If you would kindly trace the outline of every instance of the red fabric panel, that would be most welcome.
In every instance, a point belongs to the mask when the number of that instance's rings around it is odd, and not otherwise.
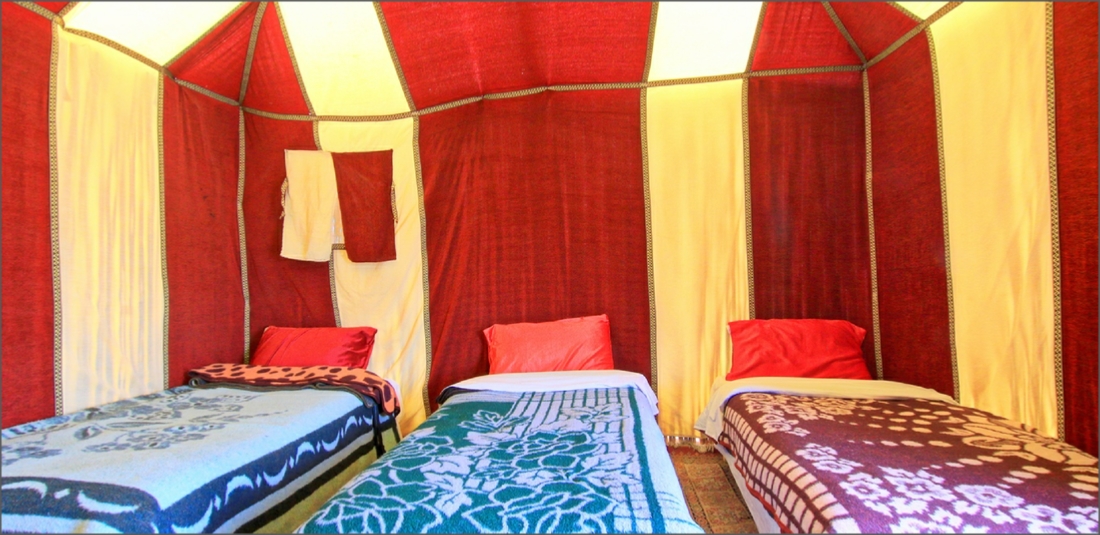
[[[608,316],[602,315],[538,323],[496,324],[483,331],[487,342],[490,374],[590,370],[614,370],[614,364]]]
[[[310,113],[294,70],[274,5],[270,3],[263,15],[251,66],[249,82],[243,104],[247,107],[279,113],[304,115]]]
[[[954,395],[950,340],[947,282],[933,82],[927,36],[922,32],[868,71],[871,105],[874,208],[881,347],[883,356],[884,378],[931,388],[950,396]]]
[[[1098,341],[1098,196],[1097,187],[1098,165],[1098,86],[1097,38],[1098,12],[1097,3],[1054,3],[1054,50],[1059,219],[1061,257],[1062,331],[1066,440],[1092,454],[1097,455]]]
[[[383,151],[348,153],[332,153],[347,256],[353,262],[382,262],[396,259],[394,225],[391,192],[392,182],[392,150]]]
[[[246,3],[181,57],[167,67],[178,78],[198,85],[235,100],[240,96],[240,88],[254,17],[260,3]]]
[[[56,14],[60,12],[70,2],[34,2],[44,8]]]
[[[2,225],[5,230],[2,235],[2,353],[2,424],[4,428],[54,415],[54,325],[50,217],[50,181],[48,109],[52,22],[14,3],[2,3],[0,60],[2,73]]]
[[[841,320],[753,320],[735,321],[728,324],[733,349],[730,372],[726,376],[727,381],[756,377],[777,377],[871,379],[860,348],[867,331],[849,322]]]
[[[864,174],[865,155],[861,77],[859,72],[754,78],[749,80],[749,115],[753,252],[756,319],[791,318],[845,319],[869,331],[862,348],[869,369],[875,369],[870,291],[870,266]]]
[[[917,22],[886,2],[830,2],[831,6],[863,53],[868,60],[879,54],[913,28],[917,26]]]
[[[169,287],[169,387],[186,383],[188,370],[216,362],[241,362],[242,353],[244,303],[241,282],[236,202],[238,174],[238,125],[236,109],[165,80],[163,100],[165,216],[167,263]]]
[[[329,281],[328,263],[292,260],[280,257],[282,228],[281,186],[286,174],[284,150],[317,150],[312,133],[312,123],[305,121],[282,121],[246,114],[246,171],[244,204],[251,315],[250,326],[252,341],[250,352],[254,349],[264,328],[272,325],[302,327],[335,327],[335,318]]]
[[[377,329],[367,326],[347,328],[292,328],[271,326],[265,329],[255,353],[249,364],[256,366],[340,366],[366,369],[372,352]]]
[[[444,387],[467,378],[488,373],[489,366],[481,331],[492,324],[551,321],[564,318],[606,314],[610,322],[615,368],[650,375],[648,283],[641,166],[639,90],[546,93],[520,98],[487,101],[421,117],[420,146],[424,180],[433,357],[428,393],[433,401]]]
[[[759,70],[846,65],[857,65],[862,64],[820,2],[769,2],[766,7],[764,23],[760,33],[752,65],[752,70]]]
[[[445,2],[441,3],[383,2],[382,7],[400,63],[415,103],[420,108],[482,94],[556,84],[641,81],[645,64],[651,11],[651,3],[557,2]]]

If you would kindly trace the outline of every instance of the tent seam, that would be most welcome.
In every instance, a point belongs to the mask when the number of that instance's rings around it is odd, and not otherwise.
[[[20,1],[14,3],[29,10],[49,20],[54,23],[64,27],[64,18],[33,2],[26,2]]]
[[[948,329],[953,387],[953,398],[958,402],[960,398],[960,385],[956,346],[954,305],[948,208],[946,168],[941,100],[937,61],[932,31],[929,27],[925,32],[929,47],[930,63],[932,75],[936,126],[938,165],[940,184],[942,221],[944,248],[945,273],[947,292],[948,318]]]
[[[861,73],[863,92],[864,116],[865,124],[865,189],[867,201],[871,296],[873,337],[876,371],[876,377],[880,380],[884,378],[881,345],[878,283],[877,276],[877,255],[873,200],[873,168],[870,91],[868,74],[866,70]]]
[[[244,310],[244,340],[243,363],[248,364],[250,360],[251,335],[250,330],[250,296],[248,276],[246,238],[243,205],[245,186],[245,117],[243,109],[239,109],[238,133],[239,137],[238,149],[239,153],[238,160],[238,176],[237,207],[240,262]]]
[[[897,2],[895,1],[891,1],[886,3],[897,9],[905,15],[913,20],[917,22],[922,22],[922,19]]]
[[[293,48],[290,38],[285,25],[285,21],[282,14],[279,2],[273,2],[276,15],[287,51],[290,58],[292,67],[304,101],[310,116],[316,116],[315,111],[308,94]],[[319,151],[320,150],[319,135],[316,124],[313,129],[314,141]]]
[[[658,391],[657,328],[657,313],[655,293],[652,216],[648,149],[647,118],[647,88],[643,87],[639,90],[640,124],[643,196],[644,202],[644,220],[646,235],[646,253],[648,300],[649,305],[650,383],[654,392]],[[658,13],[658,2],[653,2],[652,7],[646,56],[642,79],[643,82],[647,80],[650,72]]]
[[[1054,4],[1048,1],[1045,6],[1045,63],[1046,73],[1048,153],[1051,223],[1053,307],[1053,352],[1057,413],[1058,439],[1065,441],[1065,420],[1062,317],[1060,229],[1059,212],[1056,124],[1056,85],[1054,65]]]
[[[425,414],[430,416],[431,408],[429,390],[433,356],[430,318],[429,287],[429,267],[428,260],[425,197],[419,143],[420,117],[413,117],[413,152],[416,177],[419,208],[421,248],[423,302],[423,320],[425,339],[426,370],[424,378],[423,397]]]
[[[376,15],[394,67],[405,97],[407,105],[410,111],[415,111],[416,107],[412,95],[397,54],[395,46],[384,15],[383,11],[379,2],[373,2]]]
[[[255,14],[252,27],[244,65],[242,75],[242,80],[237,105],[243,105],[249,82],[251,73],[251,69],[254,57],[255,49],[262,20],[269,2],[261,2]]]
[[[749,82],[744,80],[742,90],[741,114],[743,147],[744,194],[745,212],[746,252],[748,319],[756,319],[755,301],[754,266],[752,220],[750,146],[748,105],[749,97]]]
[[[50,181],[49,185],[52,288],[53,292],[53,363],[54,407],[55,415],[64,414],[63,381],[63,329],[59,209],[59,176],[57,112],[58,104],[59,38],[60,27],[51,27],[51,48],[48,95],[48,140]]]
[[[337,328],[342,327],[342,323],[338,303],[338,297],[336,289],[335,259],[337,247],[335,243],[330,252],[330,258],[328,263],[329,271],[330,292],[331,296],[334,313],[335,325]],[[340,247],[340,250],[344,250],[346,247]]]
[[[866,65],[867,59],[837,14],[828,1],[823,1],[821,2],[827,13],[834,23],[839,31],[848,43],[859,59],[862,64]]]
[[[159,209],[160,237],[161,241],[160,248],[162,287],[163,296],[162,333],[162,385],[165,390],[169,387],[170,367],[169,343],[170,300],[167,248],[166,217],[165,168],[164,133],[164,77],[158,77],[158,102],[157,125],[158,159]]]
[[[197,38],[178,52],[178,53],[163,65],[167,69],[177,61],[196,46],[203,40],[211,34],[234,15],[238,13],[242,8],[249,4],[249,2],[240,2],[239,4],[227,12],[224,16],[211,26]]]
[[[867,69],[884,59],[910,40],[912,38],[923,31],[962,3],[957,1],[955,2],[949,2],[943,6],[934,13],[907,32],[884,50],[865,64]]]
[[[283,114],[242,106],[245,112],[275,120],[352,122],[383,122],[406,119],[443,111],[484,100],[493,100],[522,97],[549,91],[584,91],[623,90],[709,83],[750,78],[812,74],[838,72],[861,72],[864,68],[860,65],[842,65],[836,66],[767,70],[702,77],[683,78],[648,82],[624,82],[552,85],[469,97],[413,111],[382,115],[323,115]]]
[[[81,2],[75,1],[71,1],[62,8],[57,14],[62,20],[62,26],[64,26],[64,17],[74,9]]]

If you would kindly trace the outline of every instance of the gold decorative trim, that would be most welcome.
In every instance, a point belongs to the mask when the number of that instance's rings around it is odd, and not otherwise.
[[[655,296],[654,261],[651,200],[648,152],[647,117],[647,89],[643,87],[640,91],[640,125],[643,193],[644,205],[644,221],[646,236],[646,255],[649,311],[650,371],[651,375],[650,384],[653,391],[657,393],[658,383],[657,338],[657,310]]]
[[[243,109],[240,108],[238,125],[239,129],[239,143],[237,205],[238,227],[242,289],[244,300],[244,340],[243,363],[248,364],[250,360],[250,347],[251,343],[250,324],[250,297],[248,273],[245,225],[243,206],[245,187],[245,152],[246,148],[245,135],[245,118]]]
[[[315,111],[308,94],[293,48],[290,38],[285,25],[285,20],[282,14],[279,2],[273,2],[273,4],[280,28],[282,34],[284,38],[284,42],[288,52],[294,72],[300,88],[302,96],[306,104],[309,115],[315,116]],[[314,134],[316,143],[317,140],[317,134],[315,129]]]
[[[57,15],[62,19],[76,7],[81,2],[75,1],[71,1],[59,11]],[[62,20],[62,26],[64,26],[64,20]]]
[[[334,313],[335,327],[342,327],[342,323],[339,306],[336,285],[335,260],[336,252],[336,247],[334,246],[328,262],[329,272],[330,291]]]
[[[163,315],[162,319],[163,335],[162,357],[163,389],[169,388],[170,368],[169,348],[170,298],[167,252],[166,213],[164,127],[164,77],[158,77],[158,86],[157,138],[158,152],[159,216],[161,245],[160,250],[163,299]]]
[[[1056,85],[1054,63],[1054,4],[1049,2],[1045,6],[1045,58],[1046,78],[1048,150],[1052,248],[1053,304],[1053,350],[1057,412],[1058,439],[1065,440],[1065,419],[1062,312],[1060,230],[1060,223],[1056,131]]]
[[[251,30],[249,42],[246,55],[238,101],[238,104],[243,103],[249,82],[255,49],[258,39],[258,35],[264,14],[265,14],[268,2],[261,2],[254,16],[253,25]]]
[[[26,2],[20,1],[15,3],[20,6],[25,8],[51,21],[64,27],[64,21],[62,17],[43,7],[34,2]]]
[[[647,88],[643,87],[639,90],[640,106],[640,125],[644,210],[646,237],[646,254],[649,315],[650,367],[650,385],[654,392],[658,392],[657,327],[657,310],[655,296],[655,289],[651,197],[649,167],[647,115]],[[659,6],[659,2],[653,2],[647,44],[647,49],[642,81],[646,82],[650,74]]]
[[[191,50],[228,20],[250,2],[241,2],[231,9],[213,25],[211,26],[197,38],[177,53],[177,54],[164,64],[165,68],[169,68],[184,55]]]
[[[393,64],[404,94],[408,107],[410,111],[415,111],[416,107],[412,97],[411,92],[396,52],[395,46],[384,15],[383,11],[379,2],[374,2],[373,5]]]
[[[864,69],[859,65],[842,65],[838,66],[770,70],[722,75],[663,80],[650,82],[634,82],[552,85],[470,97],[413,111],[383,115],[319,115],[283,114],[242,106],[245,112],[275,120],[353,122],[383,122],[406,119],[443,111],[484,100],[495,100],[522,97],[549,91],[587,91],[637,89],[718,82],[750,78],[841,72],[859,72]]]
[[[902,12],[905,15],[918,23],[922,21],[920,17],[913,13],[903,6],[897,2],[893,1],[888,2],[888,4]]]
[[[933,80],[933,90],[935,109],[937,147],[941,200],[942,225],[943,229],[945,270],[947,291],[948,325],[953,387],[953,398],[958,402],[960,398],[960,385],[956,346],[954,305],[953,300],[953,284],[951,262],[950,234],[949,230],[947,185],[941,97],[936,54],[933,36],[931,29],[925,31],[929,46],[930,62]]]
[[[957,1],[947,3],[926,19],[910,30],[880,53],[866,63],[866,68],[873,66],[891,54],[915,36],[920,33],[949,12],[960,5],[962,3]]]
[[[743,148],[744,191],[747,268],[747,291],[749,319],[756,319],[755,304],[754,266],[753,243],[751,182],[750,153],[749,119],[748,115],[749,87],[748,80],[744,80],[742,90],[742,100],[741,113]]]
[[[761,35],[766,13],[768,6],[768,1],[762,2],[750,50],[748,57],[747,64],[745,68],[745,72],[751,72],[753,63],[759,40]]]
[[[873,200],[872,131],[869,80],[867,71],[862,71],[862,81],[865,128],[865,189],[867,201],[870,265],[871,291],[874,347],[877,379],[884,379],[881,343],[878,284],[877,277],[877,255]]]
[[[648,81],[651,68],[655,38],[655,34],[658,18],[659,2],[654,1],[651,6],[651,18],[648,32],[647,43],[647,48],[643,73],[640,81],[644,82]]]
[[[395,227],[395,234],[396,232],[396,227],[399,222],[399,215],[397,206],[396,201],[396,190],[395,185],[391,178],[391,189],[390,194],[391,206],[391,210]]]
[[[57,110],[58,105],[59,35],[60,27],[52,27],[48,98],[48,126],[50,177],[49,187],[52,285],[53,295],[53,367],[55,416],[64,414],[63,393],[63,330],[59,208],[59,176]]]
[[[429,291],[429,270],[427,244],[426,215],[424,190],[421,161],[419,147],[419,134],[420,130],[419,117],[414,117],[413,122],[413,152],[416,176],[420,225],[423,301],[426,365],[423,393],[425,413],[430,415],[431,409],[429,390],[433,356],[433,351],[430,320]]]
[[[230,98],[193,83],[180,79],[173,80],[179,85],[186,88],[223,103],[233,106],[238,106],[238,102]]]
[[[855,41],[831,5],[829,1],[822,1],[822,4],[827,13],[834,23],[839,31],[843,36],[857,56],[862,64],[866,64],[867,60]]]

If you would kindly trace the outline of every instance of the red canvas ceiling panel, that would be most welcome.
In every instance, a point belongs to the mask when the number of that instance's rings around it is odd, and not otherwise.
[[[1096,3],[1054,3],[1054,51],[1059,220],[1061,259],[1062,346],[1063,356],[1066,440],[1092,454],[1097,455],[1098,299],[1098,197],[1097,186],[1098,164],[1098,89],[1097,36],[1098,12]]]
[[[399,60],[416,106],[420,108],[482,94],[556,84],[641,81],[644,69],[652,4],[646,3],[615,3],[593,2],[570,3],[462,2],[447,3],[385,2],[382,7]]]
[[[169,326],[168,330],[169,386],[184,384],[189,370],[217,362],[240,362],[243,350],[244,301],[242,292],[236,203],[238,175],[238,122],[235,108],[165,80],[163,105],[165,229],[169,291]]]
[[[759,36],[752,64],[752,70],[762,70],[847,65],[860,65],[860,61],[820,2],[768,2],[766,9],[764,23]]]
[[[868,71],[872,134],[873,189],[881,345],[885,379],[899,381],[934,389],[949,396],[954,396],[942,206],[932,69],[927,37],[919,34]]]
[[[749,80],[749,124],[755,312],[758,319],[789,318],[845,319],[867,330],[863,351],[869,369],[874,376],[874,362],[867,207],[865,194],[863,104],[860,72],[753,78]]]
[[[0,54],[2,73],[2,226],[2,322],[2,428],[54,415],[54,319],[50,219],[50,176],[48,114],[52,22],[14,3],[3,3]]]
[[[918,22],[904,14],[899,9],[884,2],[831,2],[830,4],[861,51],[868,60],[879,54],[913,28],[917,26]]]
[[[293,260],[280,257],[282,229],[281,185],[286,175],[284,150],[317,150],[313,137],[311,122],[273,120],[246,113],[246,174],[244,200],[244,212],[251,312],[250,316],[251,350],[255,349],[263,329],[268,326],[295,327],[335,327],[335,317],[330,287],[328,263]]]
[[[178,78],[198,85],[235,100],[240,96],[240,88],[254,17],[258,9],[259,3],[247,3],[232,14],[228,18],[169,66],[169,70]]]
[[[494,324],[547,321],[607,313],[610,322],[615,368],[650,375],[650,342],[645,217],[641,163],[639,94],[637,90],[541,94],[513,99],[487,101],[421,117],[420,143],[425,195],[433,359],[428,392],[433,401],[444,387],[465,378],[488,373],[487,352],[482,330]]]
[[[70,2],[34,2],[38,5],[54,13],[58,13],[67,6]]]
[[[269,4],[263,15],[251,66],[249,82],[243,104],[247,107],[278,113],[306,115],[310,112],[302,93],[278,18],[274,4]]]

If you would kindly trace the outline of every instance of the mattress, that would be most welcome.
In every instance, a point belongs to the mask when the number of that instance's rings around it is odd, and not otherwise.
[[[760,531],[809,532],[1003,532],[1096,532],[1098,519],[1097,459],[1066,443],[1040,435],[1033,429],[979,410],[958,405],[946,396],[909,385],[884,381],[762,378],[716,382],[710,406],[696,425],[726,449],[751,511],[766,510],[771,519],[756,519]]]
[[[703,532],[690,515],[655,418],[656,398],[642,376],[625,372],[558,372],[538,374],[503,374],[462,382],[443,392],[440,409],[367,470],[349,483],[298,530],[304,533],[491,533]]]
[[[237,387],[211,385],[206,388],[180,387],[3,430],[0,525],[4,531],[39,532],[181,532],[286,531],[297,526],[343,483],[377,457],[379,429],[394,428],[391,415],[378,415],[374,403],[345,391],[310,389],[245,390]],[[303,510],[302,504],[312,502],[313,509]]]

